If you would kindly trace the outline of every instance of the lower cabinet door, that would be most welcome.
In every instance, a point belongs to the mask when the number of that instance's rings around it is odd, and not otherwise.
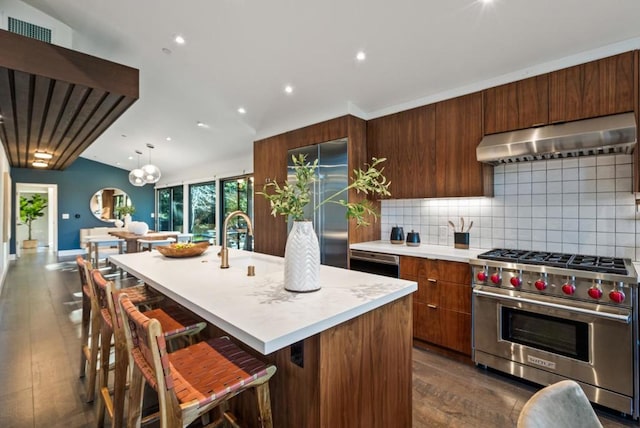
[[[453,311],[444,309],[440,309],[440,318],[441,334],[440,332],[441,341],[440,345],[447,348],[457,351],[470,356],[471,354],[471,315],[467,313]]]
[[[413,317],[414,337],[418,339],[439,345],[441,342],[441,324],[439,312],[439,309],[433,305],[429,306],[428,304],[414,301],[413,304]]]

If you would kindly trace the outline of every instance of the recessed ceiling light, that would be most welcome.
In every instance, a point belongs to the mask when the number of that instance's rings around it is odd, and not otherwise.
[[[200,121],[198,121],[197,124],[198,127],[203,128],[209,128],[209,125]]]
[[[246,113],[246,111],[243,107],[239,107],[237,111],[239,112],[237,113],[244,114]]]
[[[293,87],[289,85],[285,86],[284,90],[287,94],[291,94],[293,91]]]
[[[34,154],[34,157],[40,159],[50,159],[53,157],[52,154],[49,153],[36,151]]]
[[[365,52],[361,51],[358,51],[356,55],[356,59],[359,61],[364,61],[366,59],[366,55]]]
[[[128,159],[129,160],[133,160],[133,156],[129,156]]]
[[[166,141],[170,141],[173,139],[170,137],[166,137]]]
[[[32,166],[35,167],[40,168],[44,168],[48,166],[48,163],[40,160],[38,160],[33,162],[32,161]]]
[[[481,0],[482,3],[487,4],[491,3],[494,1],[492,0]]]
[[[174,39],[175,42],[180,45],[185,44],[186,41],[185,41],[184,37],[180,35],[176,35]]]

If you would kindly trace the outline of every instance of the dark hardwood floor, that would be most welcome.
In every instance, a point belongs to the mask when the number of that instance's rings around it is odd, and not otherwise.
[[[19,261],[12,262],[0,297],[0,427],[61,427],[70,428],[95,426],[94,406],[85,402],[85,381],[78,378],[80,298],[73,294],[79,291],[78,274],[73,261],[59,262],[48,252],[37,252],[23,255]],[[521,408],[537,388],[494,372],[459,363],[427,351],[413,349],[413,427],[514,427]],[[638,427],[636,422],[619,418],[615,414],[597,410],[604,427]]]

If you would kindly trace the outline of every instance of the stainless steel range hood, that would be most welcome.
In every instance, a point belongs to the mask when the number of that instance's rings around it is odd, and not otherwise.
[[[477,148],[477,157],[478,161],[495,165],[502,163],[508,163],[557,158],[582,156],[611,153],[632,153],[636,144],[636,125],[634,112],[614,115],[522,130],[485,136]]]

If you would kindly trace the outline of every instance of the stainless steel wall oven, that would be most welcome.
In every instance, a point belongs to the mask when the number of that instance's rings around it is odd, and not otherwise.
[[[638,418],[638,360],[637,277],[632,264],[626,259],[507,250],[492,250],[471,261],[473,277],[473,357],[475,362],[544,385],[564,379],[572,379],[580,383],[591,401]]]

